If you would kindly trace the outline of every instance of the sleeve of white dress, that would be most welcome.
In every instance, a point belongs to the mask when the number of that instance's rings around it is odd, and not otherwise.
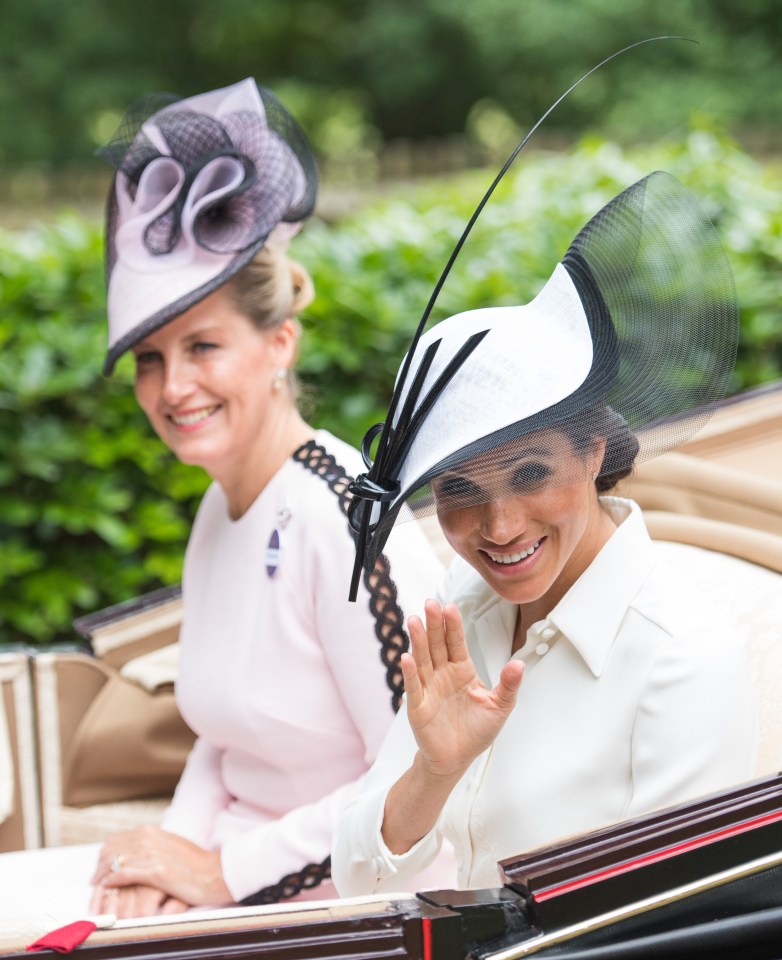
[[[387,794],[392,786],[412,764],[417,748],[403,702],[372,768],[365,777],[362,791],[348,807],[337,828],[332,859],[332,876],[338,892],[345,897],[409,890],[409,881],[433,862],[441,849],[442,841],[441,825],[447,817],[447,804],[433,829],[405,854],[400,856],[392,854],[384,843],[381,832]],[[434,595],[441,603],[458,597],[465,570],[463,562],[458,559],[450,565]]]
[[[371,766],[394,716],[392,702],[400,697],[395,665],[399,652],[393,644],[400,641],[407,613],[422,609],[424,599],[433,594],[442,569],[426,540],[414,523],[403,524],[387,546],[390,580],[379,585],[382,604],[362,585],[355,604],[347,600],[354,548],[345,517],[335,504],[333,528],[325,521],[313,535],[306,554],[311,561],[311,591],[315,598],[315,624],[334,682],[362,740],[366,770]],[[285,876],[298,877],[307,867],[319,865],[331,854],[335,828],[344,810],[359,792],[363,777],[344,784],[315,802],[296,807],[278,819],[252,829],[242,837],[227,841],[221,849],[224,880],[237,901],[277,883]]]
[[[368,895],[374,893],[402,892],[410,889],[410,881],[433,862],[440,851],[442,840],[440,825],[445,811],[434,828],[404,855],[393,855],[384,843],[381,832],[387,794],[391,787],[412,764],[417,747],[403,704],[384,742],[377,760],[365,778],[362,790],[345,811],[336,829],[332,857],[332,875],[337,891],[344,897]]]
[[[220,750],[199,738],[192,748],[170,804],[164,815],[161,825],[163,829],[182,836],[203,847],[209,847],[211,830],[218,813],[225,808],[230,799],[223,785],[220,769]]]
[[[755,696],[744,645],[724,630],[706,633],[696,627],[685,631],[656,658],[639,705],[632,740],[632,794],[628,816],[708,794],[750,779],[754,774],[758,735]]]

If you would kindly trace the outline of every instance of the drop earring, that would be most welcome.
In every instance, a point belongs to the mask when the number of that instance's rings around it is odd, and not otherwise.
[[[281,367],[276,372],[273,382],[273,389],[276,391],[280,389],[287,378],[288,372],[287,368]]]

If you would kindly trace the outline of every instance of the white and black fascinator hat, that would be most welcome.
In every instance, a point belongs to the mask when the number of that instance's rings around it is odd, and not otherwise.
[[[628,430],[635,434],[630,461],[650,458],[685,441],[701,427],[727,389],[734,366],[738,337],[738,308],[732,272],[720,238],[693,194],[669,173],[655,172],[629,187],[600,210],[579,233],[534,301],[522,305],[484,308],[457,314],[422,332],[439,283],[401,367],[386,420],[368,431],[362,449],[369,471],[353,480],[350,519],[358,541],[352,596],[362,567],[373,565],[401,511],[430,512],[438,506],[453,509],[507,496],[507,464],[519,463],[514,490],[527,492],[588,479],[587,458],[573,457],[564,462],[531,463],[525,451],[545,447],[546,430],[564,432],[575,450],[594,448],[595,437],[607,440],[599,474],[610,475],[627,469]],[[379,437],[373,462],[369,452]]]
[[[158,96],[144,99],[129,110],[112,142],[97,152],[116,168],[107,203],[106,256],[108,291],[109,345],[104,370],[110,373],[118,357],[149,333],[153,332],[213,292],[245,266],[268,240],[287,240],[314,208],[318,182],[315,158],[301,128],[275,95],[249,78],[233,85],[181,100]]]

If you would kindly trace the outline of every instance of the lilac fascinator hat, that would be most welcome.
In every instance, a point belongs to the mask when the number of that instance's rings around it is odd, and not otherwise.
[[[249,78],[233,85],[181,100],[158,96],[132,106],[113,140],[98,153],[116,168],[107,203],[106,258],[108,293],[109,344],[103,372],[110,373],[119,357],[136,343],[215,291],[246,265],[267,241],[285,242],[314,209],[318,180],[314,155],[301,128],[275,95]]]

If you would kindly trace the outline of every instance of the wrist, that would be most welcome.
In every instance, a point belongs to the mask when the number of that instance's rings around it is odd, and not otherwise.
[[[396,856],[404,855],[434,828],[450,794],[460,777],[453,773],[445,774],[440,771],[432,771],[423,756],[417,752],[410,767],[391,788],[386,797],[381,833],[384,842],[389,851]]]
[[[221,849],[208,852],[207,868],[204,872],[204,884],[205,904],[221,904],[232,903],[234,899],[225,882],[222,867]]]
[[[461,779],[468,768],[470,764],[447,766],[431,762],[419,749],[414,756],[411,772],[412,777],[420,784],[420,789],[430,793],[444,793],[447,797]]]

